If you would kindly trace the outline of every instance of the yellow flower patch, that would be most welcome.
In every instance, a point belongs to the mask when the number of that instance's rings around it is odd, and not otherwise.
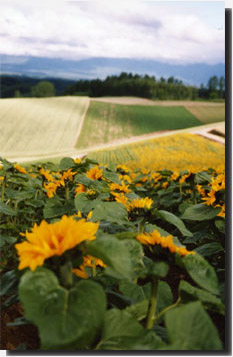
[[[18,269],[21,270],[27,267],[34,271],[37,266],[42,266],[45,260],[45,259],[58,255],[58,256],[62,255],[65,251],[73,248],[79,244],[87,240],[92,240],[97,239],[95,235],[98,229],[99,223],[87,222],[84,218],[77,221],[72,217],[63,216],[60,221],[50,224],[43,220],[40,225],[34,224],[34,225],[30,232],[26,231],[25,236],[27,241],[14,245],[19,255],[20,263]]]

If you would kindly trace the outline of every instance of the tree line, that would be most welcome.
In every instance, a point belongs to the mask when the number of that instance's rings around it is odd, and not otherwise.
[[[225,95],[225,81],[224,77],[220,77],[214,76],[210,78],[206,87],[203,84],[198,88],[194,86],[186,85],[180,80],[176,79],[172,76],[167,79],[163,78],[157,79],[153,76],[146,75],[142,76],[135,74],[122,72],[119,76],[113,75],[114,76],[109,76],[104,80],[97,79],[91,80],[80,80],[75,83],[70,85],[66,90],[66,95],[87,95],[91,97],[112,96],[136,96],[150,99],[167,100],[172,100],[187,99],[194,100],[199,98],[208,99],[223,99]]]
[[[146,75],[142,76],[141,75],[123,72],[119,75],[108,76],[103,80],[97,79],[72,81],[60,79],[45,80],[41,80],[25,77],[17,77],[3,76],[0,78],[1,82],[1,97],[45,97],[67,95],[84,95],[92,97],[113,96],[134,96],[158,100],[194,100],[198,99],[211,100],[225,99],[225,77],[212,76],[205,87],[202,83],[200,88],[184,84],[181,80],[176,79],[172,76],[167,79],[163,78],[157,79],[153,76]]]

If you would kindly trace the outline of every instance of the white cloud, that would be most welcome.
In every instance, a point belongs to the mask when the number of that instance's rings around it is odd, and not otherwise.
[[[181,11],[173,6],[171,10],[160,3],[136,1],[132,2],[100,1],[86,1],[40,0],[33,1],[29,0],[1,0],[0,5],[0,29],[1,53],[9,55],[26,55],[52,57],[71,59],[80,59],[92,57],[106,57],[145,58],[164,61],[183,63],[203,62],[216,63],[224,61],[224,31],[211,26],[200,17],[197,11],[193,14],[187,11]],[[224,8],[218,17],[224,17]]]

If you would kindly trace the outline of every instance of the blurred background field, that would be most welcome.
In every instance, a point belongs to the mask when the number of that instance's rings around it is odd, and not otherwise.
[[[174,170],[184,170],[188,169],[199,170],[207,169],[210,167],[217,169],[223,169],[225,164],[225,150],[224,146],[220,144],[197,135],[186,133],[179,133],[176,134],[150,139],[136,143],[133,143],[114,148],[96,151],[88,154],[88,158],[93,159],[104,164],[111,163],[122,163],[133,169],[142,168],[153,170],[161,170],[165,169]]]
[[[153,101],[148,99],[135,97],[114,97],[94,98],[75,96],[65,96],[63,97],[37,98],[18,98],[0,99],[1,146],[0,155],[11,160],[42,160],[51,157],[60,157],[70,155],[80,155],[91,149],[115,144],[119,145],[138,138],[168,132],[174,130],[190,129],[207,124],[224,122],[225,116],[225,104],[221,103],[194,101]]]

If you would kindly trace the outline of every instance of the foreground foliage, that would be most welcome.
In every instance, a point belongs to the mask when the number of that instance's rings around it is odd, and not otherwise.
[[[224,346],[224,332],[219,325],[224,322],[224,269],[225,173],[211,169],[197,172],[187,170],[180,172],[139,170],[133,171],[122,165],[101,165],[88,159],[63,158],[58,167],[52,164],[33,165],[26,169],[3,159],[0,173],[1,191],[0,213],[1,217],[1,246],[2,294],[5,298],[3,309],[20,300],[26,316],[13,324],[35,324],[38,329],[42,350],[55,349],[116,350],[222,350]]]

